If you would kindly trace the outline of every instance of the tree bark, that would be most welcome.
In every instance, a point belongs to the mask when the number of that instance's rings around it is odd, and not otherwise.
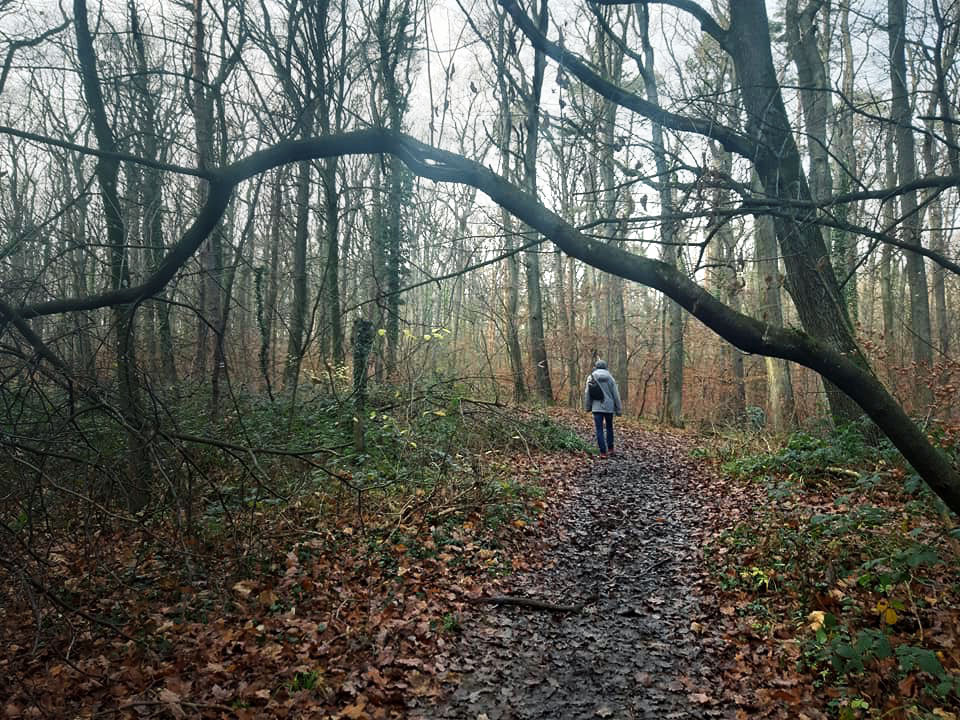
[[[539,246],[534,246],[525,252],[528,319],[528,334],[536,387],[539,400],[548,405],[554,401],[544,332],[542,291],[540,281],[541,276]],[[537,160],[540,138],[540,105],[546,62],[545,54],[539,50],[534,51],[534,70],[530,89],[526,101],[526,142],[523,159],[524,171],[524,186],[531,197],[538,198],[537,173]],[[542,32],[546,30],[548,19],[548,0],[540,0],[540,7],[536,17]]]
[[[891,91],[891,119],[894,125],[897,153],[897,175],[900,183],[910,183],[917,178],[913,132],[911,124],[912,118],[908,97],[905,54],[906,0],[888,0],[888,11]],[[933,401],[930,374],[933,365],[932,342],[928,287],[923,257],[917,253],[908,251],[905,256],[910,299],[911,340],[912,356],[916,374],[914,399],[920,412],[924,412]],[[921,246],[920,219],[916,190],[901,194],[903,241],[910,245]]]
[[[293,300],[290,313],[290,322],[284,376],[284,389],[289,392],[295,391],[301,366],[307,317],[307,276],[306,263],[309,228],[310,162],[304,161],[299,163],[296,185],[295,213],[296,217],[293,241],[293,259],[292,272]]]
[[[754,233],[760,305],[757,314],[759,320],[779,328],[783,328],[783,315],[781,295],[781,278],[776,240],[772,219],[767,216],[759,216],[754,219]],[[789,432],[796,424],[796,410],[789,364],[784,360],[772,357],[766,358],[768,417],[773,431],[780,433]],[[760,193],[759,183],[754,176],[754,188]]]
[[[711,262],[715,285],[715,294],[727,305],[737,312],[741,310],[740,296],[743,286],[737,273],[735,251],[735,240],[729,222],[722,218],[712,218],[707,228],[714,238],[710,246]],[[724,343],[721,348],[725,368],[729,370],[730,390],[721,406],[725,408],[725,419],[738,425],[746,419],[746,395],[743,354],[734,346]],[[722,177],[729,177],[732,169],[732,158],[730,153],[711,143],[718,174]],[[717,187],[713,193],[713,210],[719,212],[730,205],[729,191],[722,187]]]
[[[409,185],[404,166],[398,158],[391,156],[387,164],[387,213],[385,225],[384,247],[386,294],[386,343],[385,368],[388,378],[396,374],[400,335],[399,331],[402,299],[399,292],[403,274],[403,240],[405,219],[402,212],[404,199],[409,196]],[[382,0],[377,14],[378,70],[379,78],[384,87],[383,95],[387,110],[387,127],[394,132],[400,133],[408,102],[409,86],[403,87],[396,76],[402,62],[409,62],[412,52],[409,42],[410,6],[409,0],[401,0],[397,10],[391,10],[390,0]]]
[[[951,332],[946,293],[946,269],[936,263],[932,269],[931,278],[932,292],[937,332],[937,350],[941,357],[946,358],[950,356],[950,336]],[[924,204],[928,207],[929,227],[932,248],[943,253],[948,252],[944,228],[943,205],[939,194],[934,191],[924,197]],[[934,129],[932,120],[928,120],[923,146],[923,156],[926,175],[933,176],[937,171],[934,149]],[[927,116],[933,116],[931,111]]]
[[[809,179],[810,191],[813,198],[818,201],[832,196],[832,186],[828,148],[827,119],[832,116],[831,87],[818,42],[816,17],[825,0],[810,0],[802,11],[798,10],[798,0],[787,0],[785,7],[785,27],[788,46],[798,73],[799,91],[804,120],[807,149],[810,160]]]
[[[512,251],[517,247],[513,226],[513,218],[505,210],[501,210],[501,223],[503,231],[505,252],[511,253],[507,261],[506,306],[506,322],[507,348],[513,383],[513,398],[516,403],[524,402],[527,394],[519,336],[519,289],[520,265],[519,257]],[[498,41],[496,47],[496,56],[498,84],[499,116],[497,141],[499,146],[501,173],[506,177],[510,177],[512,168],[510,146],[513,127],[510,97],[506,80],[506,59],[507,43],[504,18],[500,15],[498,25]]]
[[[680,305],[666,297],[665,320],[666,326],[665,341],[668,345],[665,349],[667,366],[665,396],[665,420],[673,427],[683,427],[684,337],[684,322]],[[652,121],[651,128],[654,160],[657,174],[657,188],[661,214],[667,218],[659,224],[661,243],[661,259],[669,265],[676,266],[679,258],[676,222],[668,218],[674,211],[673,193],[671,186],[663,129],[658,122]],[[649,8],[641,4],[637,6],[644,55],[643,78],[647,100],[659,106],[659,92],[655,71],[655,60],[654,51],[649,39]]]
[[[123,414],[126,428],[127,454],[127,505],[133,513],[142,509],[149,503],[152,474],[147,445],[143,436],[135,353],[136,345],[134,336],[136,303],[119,303],[112,306],[115,338],[116,374],[120,395],[120,408]],[[96,174],[101,191],[109,253],[111,286],[116,291],[129,288],[130,281],[124,224],[118,189],[119,160],[102,155],[97,161]],[[89,27],[85,0],[74,0],[74,10],[77,45],[77,56],[80,63],[84,96],[93,119],[95,135],[99,149],[107,153],[115,153],[117,149],[113,131],[110,127],[96,66],[97,62]]]
[[[842,83],[843,101],[837,115],[833,137],[834,144],[838,147],[835,163],[835,186],[840,196],[851,190],[857,170],[857,161],[854,140],[854,114],[852,105],[854,93],[854,61],[849,22],[850,4],[842,4],[838,10],[841,14],[840,33],[843,60]],[[858,282],[856,272],[857,263],[855,234],[841,228],[834,228],[831,233],[832,249],[835,267],[846,279],[846,285],[842,288],[847,304],[849,314],[854,321],[858,321],[859,311]],[[850,204],[844,203],[833,209],[837,219],[842,223],[850,221],[851,209]]]
[[[272,353],[274,330],[274,320],[277,310],[279,249],[283,216],[283,180],[285,173],[278,171],[272,177],[271,197],[269,213],[270,223],[268,236],[269,240],[269,258],[266,268],[257,268],[256,282],[257,304],[257,322],[260,333],[260,345],[258,355],[258,363],[267,393],[272,399],[272,374],[273,370]]]
[[[741,0],[730,5],[729,51],[734,61],[747,116],[746,133],[758,142],[754,161],[758,176],[770,201],[812,200],[774,69],[769,39],[770,35],[765,6],[762,0]],[[869,364],[854,339],[852,326],[819,226],[810,222],[803,212],[778,213],[773,220],[787,271],[787,289],[793,299],[804,328],[815,338],[851,358],[869,373]],[[853,420],[861,414],[860,409],[834,385],[826,383],[827,397],[834,420],[840,422]]]
[[[344,337],[341,312],[339,273],[340,269],[339,238],[339,194],[337,184],[337,161],[329,158],[325,163],[322,176],[324,190],[327,252],[324,274],[325,291],[327,296],[327,309],[330,321],[331,345],[332,359],[335,365],[343,365],[345,361]]]
[[[135,79],[142,111],[140,115],[143,156],[148,160],[155,161],[159,159],[159,140],[160,134],[156,99],[148,84],[148,66],[146,48],[140,24],[138,11],[134,0],[129,0],[130,24],[139,76]],[[144,170],[142,229],[141,234],[147,257],[146,265],[153,271],[162,260],[165,249],[165,238],[163,230],[163,184],[160,169],[147,166]],[[167,293],[165,289],[156,295],[157,302],[151,304],[149,310],[152,326],[150,335],[155,337],[154,347],[159,355],[159,374],[163,383],[170,385],[176,382],[176,368],[170,319],[170,307],[167,303]]]
[[[610,100],[601,99],[599,109],[599,124],[597,154],[600,184],[600,208],[607,242],[617,247],[621,246],[619,225],[613,221],[617,211],[619,193],[616,184],[615,174],[616,124],[618,106]],[[616,275],[606,275],[601,278],[605,303],[606,357],[617,382],[621,396],[625,401],[629,399],[629,374],[623,280]],[[596,51],[602,77],[612,83],[619,83],[621,79],[624,53],[619,44],[609,45],[607,33],[610,27],[604,23],[606,27],[597,29],[597,44]],[[626,34],[625,23],[621,33]]]
[[[897,339],[899,334],[895,316],[895,262],[896,258],[893,246],[885,243],[881,251],[880,273],[881,306],[884,340],[884,354],[886,362],[887,378],[890,388],[896,388],[897,368]],[[886,183],[896,184],[896,170],[894,154],[893,131],[887,131],[885,135],[884,151],[884,170]],[[890,198],[882,204],[882,214],[885,228],[895,227],[897,212],[897,198]]]

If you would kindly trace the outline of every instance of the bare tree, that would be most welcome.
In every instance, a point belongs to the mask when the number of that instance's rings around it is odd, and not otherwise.
[[[905,54],[906,0],[888,0],[888,24],[890,59],[890,76],[892,95],[891,119],[893,123],[897,152],[897,180],[904,185],[909,185],[917,178],[914,141],[908,97]],[[909,285],[913,360],[922,379],[915,384],[915,400],[920,408],[926,409],[932,401],[933,393],[926,375],[932,369],[933,359],[928,286],[923,256],[909,251],[906,255],[907,277]],[[902,216],[903,241],[909,246],[921,246],[920,219],[916,190],[908,190],[900,196]]]

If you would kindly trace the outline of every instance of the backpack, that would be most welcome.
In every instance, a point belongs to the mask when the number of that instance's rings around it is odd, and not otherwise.
[[[591,374],[588,383],[588,392],[589,398],[593,401],[603,401],[605,398],[605,394],[603,389],[592,373]]]

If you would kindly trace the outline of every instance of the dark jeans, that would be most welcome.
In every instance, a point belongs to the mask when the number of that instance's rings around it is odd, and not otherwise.
[[[594,412],[593,415],[595,423],[596,438],[600,452],[603,453],[613,450],[614,446],[613,413],[606,413]],[[606,438],[604,438],[604,420],[606,424]]]

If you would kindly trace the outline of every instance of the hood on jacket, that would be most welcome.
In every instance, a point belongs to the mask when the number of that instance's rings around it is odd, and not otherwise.
[[[605,368],[599,368],[594,370],[591,374],[598,382],[603,382],[612,381],[612,376],[610,372]]]

